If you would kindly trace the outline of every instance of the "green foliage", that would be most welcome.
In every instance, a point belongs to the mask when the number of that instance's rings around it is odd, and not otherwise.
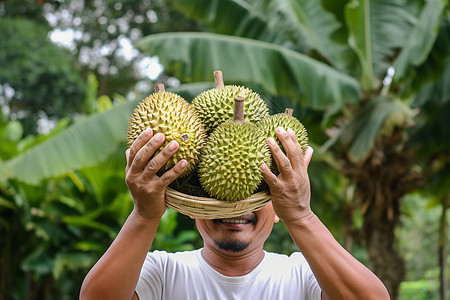
[[[390,96],[380,96],[373,99],[366,105],[357,112],[352,120],[342,127],[338,134],[331,138],[322,146],[322,150],[327,150],[328,147],[339,141],[339,145],[349,149],[348,154],[350,159],[356,161],[363,161],[370,153],[374,146],[375,140],[382,130],[384,134],[390,134],[395,126],[401,126],[406,120],[410,121],[411,115],[409,108],[403,104],[403,102]]]
[[[284,224],[284,223],[280,222],[275,224],[271,233],[269,237],[264,245],[264,249],[267,251],[285,254],[289,255],[298,250],[297,246],[295,244],[292,240],[287,229]]]
[[[0,17],[7,17],[16,18],[16,17],[33,20],[37,23],[41,25],[47,25],[47,22],[42,12],[43,5],[41,5],[39,1],[33,0],[19,0],[15,1],[2,1],[0,4]],[[58,1],[51,1],[56,5],[58,4]]]
[[[167,209],[161,220],[153,243],[152,244],[152,249],[165,250],[170,252],[192,250],[195,248],[194,245],[195,241],[199,239],[200,237],[197,231],[193,228],[193,224],[191,224],[192,227],[181,231],[179,229],[180,224],[178,218],[178,212],[172,209],[168,208]]]
[[[20,120],[24,126],[25,133],[35,133],[37,129],[37,121],[41,118],[46,118],[54,120],[69,116],[73,113],[80,110],[84,96],[85,87],[80,75],[74,68],[74,61],[70,59],[71,55],[67,50],[62,49],[51,43],[47,36],[47,28],[27,19],[2,17],[0,21],[0,32],[2,32],[2,46],[0,50],[0,87],[2,92],[0,96],[3,100],[3,105],[8,107],[9,114],[15,119]],[[5,93],[8,88],[13,90],[12,95]]]
[[[127,124],[130,113],[136,104],[127,102],[93,116],[80,118],[75,124],[60,134],[40,144],[17,156],[5,163],[6,166],[11,169],[12,177],[16,178],[29,183],[36,184],[44,178],[60,176],[71,170],[79,169],[96,164],[104,160],[117,149],[122,142],[126,133]]]
[[[418,281],[409,281],[403,282],[400,286],[400,291],[399,300],[430,300],[437,299],[438,296],[436,292],[437,287],[436,282],[425,280],[420,280]]]
[[[402,210],[404,213],[402,217],[402,227],[397,229],[397,235],[399,238],[399,249],[408,270],[406,281],[400,287],[400,299],[438,299],[439,295],[439,272],[438,249],[440,236],[439,223],[439,219],[441,218],[442,210],[435,198],[437,195],[433,192],[423,192],[422,190],[407,196],[402,203]],[[450,269],[450,259],[447,257],[445,269],[445,273],[449,275]],[[445,243],[446,249],[450,249],[450,241],[447,236]],[[450,278],[446,277],[448,286],[450,283]],[[450,226],[448,218],[445,226]],[[425,296],[429,298],[419,298]]]
[[[49,299],[57,294],[59,299],[72,299],[77,297],[81,281],[88,269],[105,250],[117,233],[132,208],[132,202],[123,180],[124,147],[121,147],[117,154],[110,156],[101,164],[74,172],[66,173],[69,175],[41,181],[36,185],[30,185],[14,179],[6,179],[0,183],[0,271],[0,289],[2,298],[23,299],[31,296],[43,299]],[[8,151],[20,152],[20,147],[1,148],[1,157],[9,157]],[[35,143],[37,139],[44,144],[51,135],[38,137],[26,143]],[[15,121],[7,122],[1,122],[1,128],[15,128],[10,123],[15,124]]]
[[[445,71],[436,83],[430,83],[424,86],[417,95],[415,99],[414,105],[421,110],[422,114],[416,120],[421,126],[412,130],[412,145],[420,150],[424,156],[431,156],[443,152],[448,154],[450,147],[450,129],[448,125],[448,116],[450,113],[450,60],[448,58]],[[423,98],[427,95],[427,101]]]
[[[406,45],[403,45],[403,49],[395,61],[393,66],[396,71],[395,81],[400,82],[404,79],[408,69],[414,68],[420,66],[424,63],[433,47],[440,32],[440,30],[435,30],[443,23],[442,21],[445,5],[445,1],[427,1],[424,7],[417,18],[417,22],[412,29],[411,32],[405,40]]]
[[[23,133],[23,127],[19,121],[14,121],[6,122],[6,117],[0,112],[0,135],[2,142],[0,145],[0,157],[2,160],[6,160],[14,156],[18,151],[17,146],[18,142],[22,139]]]
[[[333,65],[337,63],[338,69],[345,70],[348,63],[352,60],[354,55],[349,51],[349,47],[343,42],[335,38],[331,38],[340,25],[332,14],[316,3],[309,1],[238,1],[218,0],[208,1],[208,5],[199,5],[199,1],[190,1],[170,0],[177,8],[187,16],[193,19],[202,21],[216,33],[244,37],[278,45],[316,57]],[[222,17],[224,11],[233,16],[233,23],[227,18]]]
[[[357,0],[346,3],[345,12],[346,25],[349,31],[349,38],[348,42],[359,58],[362,71],[362,84],[365,91],[370,91],[380,84],[374,80],[377,78],[382,80],[391,61],[390,57],[394,57],[394,52],[403,47],[406,39],[414,23],[415,17],[410,11],[408,6],[399,1],[371,1]]]
[[[117,233],[132,208],[132,202],[123,180],[124,157],[116,164],[113,155],[105,162],[89,169],[83,169],[71,176],[42,181],[36,187],[11,179],[0,186],[0,196],[3,201],[0,210],[1,219],[0,234],[2,265],[2,292],[4,296],[16,293],[18,298],[26,298],[30,296],[50,300],[49,290],[61,299],[72,299],[76,297],[85,273],[105,250]],[[122,157],[124,152],[123,147],[119,152]],[[74,178],[78,178],[80,182],[75,184]]]
[[[399,242],[399,247],[407,267],[410,272],[407,280],[415,280],[424,279],[423,276],[430,266],[437,266],[437,260],[438,222],[441,210],[437,207],[433,208],[428,208],[427,198],[422,197],[418,193],[405,198],[402,207],[404,214],[402,218],[403,226],[396,231],[402,238]]]
[[[413,101],[411,105],[414,107],[419,107],[427,103],[441,103],[449,98],[449,63],[450,41],[448,37],[450,33],[450,15],[448,7],[442,21],[437,29],[438,33],[435,43],[428,56],[425,62],[421,65],[411,69],[408,72],[408,76],[412,78],[413,82],[411,86],[405,84],[403,92],[407,94],[413,92],[417,92],[413,97]]]

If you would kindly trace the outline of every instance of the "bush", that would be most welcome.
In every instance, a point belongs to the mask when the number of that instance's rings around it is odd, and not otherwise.
[[[401,283],[400,287],[399,296],[399,300],[429,300],[438,299],[438,291],[437,293],[438,284],[437,282],[428,280],[419,280],[417,281],[406,281]]]

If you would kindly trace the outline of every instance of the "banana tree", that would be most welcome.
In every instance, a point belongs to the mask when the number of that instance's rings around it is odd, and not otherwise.
[[[322,113],[319,124],[324,132],[328,132],[329,138],[325,143],[320,135],[310,135],[312,141],[322,145],[321,149],[334,157],[335,166],[349,179],[349,190],[354,190],[350,208],[359,210],[363,216],[362,230],[370,261],[370,266],[386,284],[393,299],[397,298],[399,284],[404,279],[404,263],[396,251],[394,230],[398,224],[400,212],[399,206],[402,196],[423,184],[423,173],[418,171],[416,153],[410,144],[410,129],[422,125],[414,122],[432,92],[421,88],[436,81],[448,66],[449,52],[448,42],[450,17],[447,0],[418,1],[397,1],[341,0],[337,1],[271,0],[214,0],[206,2],[199,0],[171,0],[179,10],[192,19],[203,22],[208,32],[161,33],[145,37],[136,45],[150,55],[157,55],[167,71],[186,83],[211,80],[213,70],[221,69],[227,82],[243,84],[276,97],[286,97],[297,112],[308,110]],[[424,92],[420,106],[414,99]],[[450,97],[442,95],[442,102],[448,102]],[[448,77],[443,85],[450,86]],[[318,124],[305,124],[312,128]]]

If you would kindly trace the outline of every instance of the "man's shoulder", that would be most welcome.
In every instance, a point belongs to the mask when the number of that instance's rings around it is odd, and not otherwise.
[[[283,266],[289,268],[301,266],[309,266],[306,260],[301,252],[294,252],[288,255],[289,254],[282,254],[273,252],[269,252],[265,251],[265,260],[267,264],[276,265],[280,267],[281,269]]]
[[[189,262],[196,261],[196,259],[201,249],[194,249],[196,250],[182,251],[170,252],[163,250],[155,250],[148,252],[147,256],[147,260],[159,261],[164,262]]]
[[[154,253],[152,254],[163,256],[175,256],[173,257],[184,256],[197,255],[197,253],[202,249],[193,249],[195,250],[181,251],[176,251],[172,252],[164,250],[153,250],[148,253],[150,254]]]
[[[265,253],[265,257],[272,260],[285,261],[293,261],[304,260],[304,257],[302,253],[300,252],[294,252],[290,254],[277,253],[275,252],[264,251]]]

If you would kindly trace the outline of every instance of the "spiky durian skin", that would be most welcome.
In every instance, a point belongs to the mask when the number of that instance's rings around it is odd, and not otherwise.
[[[271,164],[271,156],[264,136],[254,124],[248,122],[242,123],[234,123],[231,119],[217,127],[210,135],[206,144],[202,149],[201,159],[198,167],[198,171],[201,184],[205,191],[211,196],[223,201],[234,202],[245,199],[252,195],[257,189],[262,180],[262,175],[259,167],[262,163]]]
[[[276,130],[279,126],[285,129],[285,130],[292,129],[294,132],[301,148],[304,154],[308,146],[308,137],[306,129],[302,123],[296,118],[283,113],[268,116],[256,124],[263,132],[266,139],[272,137],[277,143],[281,149],[285,152],[283,147],[281,143],[276,134]],[[272,166],[272,171],[278,172],[275,162]]]
[[[250,89],[241,86],[231,85],[227,85],[225,86],[211,89],[203,92],[198,95],[192,100],[192,104],[197,112],[207,131],[210,132],[219,125],[224,122],[233,118],[234,108],[234,99],[237,94],[245,98],[244,103],[244,115],[245,121],[252,122],[256,122],[269,115],[269,110],[264,100],[260,96],[260,95]]]
[[[156,151],[155,155],[161,151],[170,141],[175,140],[179,143],[179,148],[173,157],[167,162],[161,171],[165,171],[169,169],[182,159],[187,159],[188,165],[182,176],[186,175],[192,171],[199,159],[200,150],[206,142],[206,132],[204,127],[197,115],[194,109],[188,102],[178,95],[170,92],[157,92],[150,95],[141,101],[135,109],[130,118],[128,125],[127,136],[128,146],[131,146],[134,141],[145,129],[150,128],[153,130],[154,134],[161,133],[165,135],[165,141],[161,148]]]

